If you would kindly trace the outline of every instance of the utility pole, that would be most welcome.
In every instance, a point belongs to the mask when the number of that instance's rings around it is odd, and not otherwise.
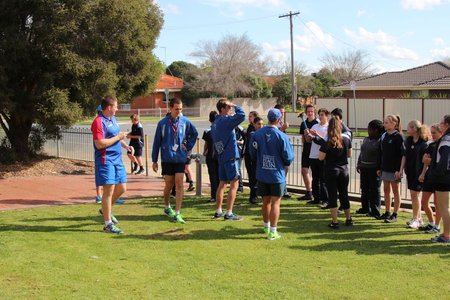
[[[295,81],[294,60],[293,39],[293,26],[292,17],[301,13],[297,12],[294,13],[291,11],[287,14],[279,16],[279,18],[289,17],[290,19],[290,31],[291,51],[291,78],[292,102],[292,106],[294,113],[296,110],[297,90]]]

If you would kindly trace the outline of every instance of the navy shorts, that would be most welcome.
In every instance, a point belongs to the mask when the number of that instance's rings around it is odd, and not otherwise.
[[[162,162],[162,175],[173,176],[177,173],[183,173],[184,175],[185,165],[184,163],[174,163]]]
[[[425,192],[429,192],[433,193],[434,192],[433,183],[429,180],[427,178],[423,184],[423,186],[422,191]]]
[[[231,160],[223,163],[219,163],[219,180],[228,182],[231,181],[238,179],[240,175],[239,167],[239,163],[235,160]]]
[[[304,156],[302,152],[301,163],[301,167],[304,168],[310,168],[311,164],[311,159],[309,158],[309,154],[305,154]]]
[[[96,186],[100,186],[114,184],[126,183],[127,181],[126,171],[124,165],[122,164],[115,165],[111,164],[107,164],[103,165],[95,165],[95,178]]]
[[[266,196],[273,196],[280,197],[284,195],[284,191],[285,183],[266,183],[259,181],[258,182],[258,187],[257,192],[258,190],[258,195],[263,197]]]
[[[136,157],[140,157],[142,156],[142,152],[143,148],[141,147],[137,147],[133,146],[135,153],[134,151],[134,156]],[[131,152],[129,151],[127,151],[127,154],[131,154]]]

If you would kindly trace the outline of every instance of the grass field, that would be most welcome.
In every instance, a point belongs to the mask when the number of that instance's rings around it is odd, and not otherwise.
[[[281,240],[268,241],[262,233],[262,223],[258,207],[247,205],[245,195],[237,200],[236,212],[245,218],[242,222],[228,222],[221,220],[212,220],[213,205],[204,198],[186,198],[183,212],[187,225],[172,224],[162,213],[162,198],[132,200],[115,208],[115,212],[125,233],[121,236],[101,233],[102,221],[96,204],[50,207],[0,212],[0,299],[7,299],[269,299],[447,299],[450,291],[450,246],[429,243],[431,236],[405,228],[408,213],[402,213],[399,222],[389,225],[367,217],[355,217],[355,227],[343,227],[334,231],[326,227],[329,221],[328,212],[295,200],[283,201],[279,230],[283,236]]]

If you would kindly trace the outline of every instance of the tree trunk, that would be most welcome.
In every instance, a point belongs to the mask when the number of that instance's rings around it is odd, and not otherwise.
[[[21,160],[27,160],[30,158],[29,137],[31,131],[32,123],[32,119],[24,115],[18,116],[20,117],[13,116],[10,121],[8,125],[9,125],[9,132],[7,135],[10,142],[12,150],[16,153],[17,157]]]

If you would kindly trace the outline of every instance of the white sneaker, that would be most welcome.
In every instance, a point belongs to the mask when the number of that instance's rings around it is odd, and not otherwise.
[[[416,220],[413,218],[405,223],[407,224],[405,225],[409,225],[408,226],[414,221]]]
[[[421,226],[419,220],[415,219],[413,219],[408,226],[410,228],[417,229]]]

